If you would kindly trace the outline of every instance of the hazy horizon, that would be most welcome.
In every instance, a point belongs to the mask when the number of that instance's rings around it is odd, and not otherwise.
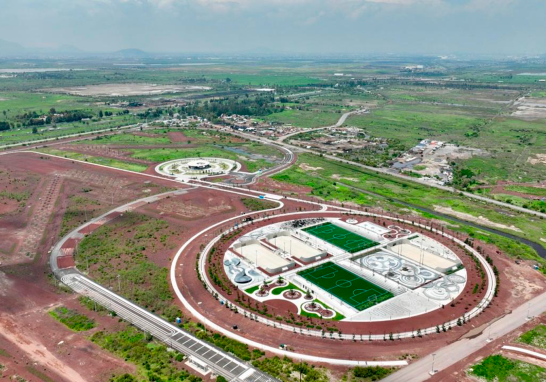
[[[107,52],[131,48],[158,53],[212,53],[277,52],[287,54],[424,54],[529,55],[546,53],[546,49],[539,37],[546,35],[546,23],[542,22],[546,10],[546,2],[539,0],[281,0],[49,0],[4,0],[0,21],[0,39],[19,44],[30,49],[56,48],[60,46],[73,46],[86,52]]]

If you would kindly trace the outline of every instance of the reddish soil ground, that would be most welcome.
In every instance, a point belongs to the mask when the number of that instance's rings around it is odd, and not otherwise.
[[[39,237],[36,260],[25,259],[27,264],[3,266],[0,275],[0,347],[12,355],[12,361],[0,353],[0,362],[25,376],[24,366],[27,362],[38,363],[34,367],[51,376],[53,380],[78,380],[77,374],[85,376],[86,380],[103,381],[109,379],[112,370],[132,370],[126,364],[98,348],[83,337],[70,331],[49,317],[46,310],[61,304],[78,309],[79,305],[72,295],[59,293],[48,281],[47,251],[57,241],[66,208],[71,207],[68,196],[77,195],[92,200],[82,204],[80,209],[97,214],[110,208],[112,194],[116,205],[173,187],[174,182],[94,166],[60,159],[42,159],[36,154],[19,153],[0,157],[0,165],[14,174],[31,174],[46,185],[60,177],[57,195],[45,186],[39,186],[27,203],[31,205],[43,198],[53,206],[44,229],[49,234]],[[346,358],[391,359],[409,352],[422,355],[458,338],[469,330],[486,322],[539,293],[545,287],[543,278],[527,266],[515,264],[492,248],[484,246],[501,272],[501,288],[499,296],[485,313],[465,326],[437,335],[405,341],[391,341],[362,345],[360,339],[356,341],[322,340],[273,329],[249,320],[224,308],[209,294],[204,292],[202,284],[198,282],[194,264],[201,245],[228,226],[215,229],[192,244],[181,260],[190,266],[178,266],[178,281],[192,304],[227,329],[237,323],[244,336],[276,346],[281,343],[289,344],[294,350],[326,356],[342,356]],[[141,206],[137,211],[166,220],[171,224],[171,228],[181,234],[176,236],[177,244],[149,257],[156,263],[167,268],[179,245],[201,230],[220,220],[239,215],[244,208],[238,196],[221,192],[198,189],[176,198],[165,199],[158,203]],[[3,229],[13,230],[19,224],[21,240],[25,239],[27,225],[31,214],[19,213],[13,216],[0,216],[0,235]],[[293,212],[310,206],[302,203],[287,202],[283,212]],[[446,306],[445,311],[457,312],[465,306],[461,302],[453,308]],[[97,316],[102,328],[117,324],[117,319],[110,324]],[[289,311],[289,307],[276,306],[274,302],[271,310]],[[71,377],[67,379],[53,374],[60,371]],[[179,184],[175,187],[191,187]],[[303,188],[299,192],[309,192]]]
[[[276,300],[269,300],[265,303],[268,307],[273,309],[277,311],[288,312],[293,314],[297,314],[298,312],[298,307],[294,304],[288,301],[284,300],[280,300],[274,299]]]
[[[71,211],[64,223],[66,229],[76,226],[93,217],[113,207],[112,203],[123,204],[129,201],[164,191],[176,184],[158,179],[151,182],[150,178],[142,176],[56,158],[42,157],[38,154],[22,153],[0,156],[0,176],[4,175],[9,178],[1,185],[7,192],[28,193],[29,197],[22,206],[0,216],[0,262],[5,265],[27,262],[43,253],[47,253],[58,237],[53,235],[43,236],[45,231],[54,232],[63,224],[63,216],[67,209]]]
[[[532,195],[506,189],[506,187],[512,185],[528,187],[532,187],[546,189],[546,182],[536,183],[521,183],[515,182],[499,181],[496,185],[492,186],[483,186],[477,188],[491,188],[490,193],[493,194],[502,194],[516,196],[527,199],[532,200],[540,200],[545,197],[540,196]]]
[[[539,324],[546,324],[546,317],[542,315],[528,322],[524,325],[504,336],[499,338],[483,347],[479,352],[476,352],[435,375],[430,381],[435,382],[475,382],[477,379],[468,375],[467,371],[471,366],[480,362],[489,355],[500,354],[508,358],[516,359],[546,368],[546,362],[535,358],[521,355],[517,353],[500,349],[505,345],[510,345],[528,349],[544,354],[546,354],[546,350],[526,345],[516,341],[522,334],[532,329]]]
[[[16,249],[22,243],[33,242],[36,246],[36,256],[32,259],[28,257],[16,257],[17,252],[12,251],[7,261],[2,261],[0,272],[0,362],[8,368],[2,375],[6,378],[15,374],[32,381],[38,380],[31,372],[34,368],[55,381],[108,381],[114,373],[135,372],[134,367],[97,347],[86,338],[91,332],[75,333],[53,319],[48,313],[51,308],[61,305],[77,309],[89,316],[93,316],[99,323],[99,328],[114,328],[119,320],[96,316],[80,305],[75,295],[60,291],[49,280],[48,250],[58,240],[64,214],[68,207],[89,211],[89,215],[99,214],[131,200],[167,190],[174,183],[156,179],[150,184],[150,178],[60,159],[41,159],[38,154],[19,153],[0,156],[0,176],[8,174],[12,180],[1,184],[10,186],[9,190],[23,191],[11,185],[24,185],[32,191],[23,211],[14,211],[0,216],[0,243],[7,239],[13,240]],[[75,226],[82,223],[83,215],[67,221]],[[40,228],[37,239],[30,235],[36,232],[36,227]],[[52,191],[50,185],[56,180],[57,184]],[[40,221],[32,220],[40,214]],[[114,205],[110,204],[114,194]]]
[[[546,286],[543,278],[529,267],[517,266],[503,255],[497,253],[495,248],[477,242],[474,246],[481,245],[493,259],[500,272],[501,284],[499,295],[485,312],[462,327],[456,327],[446,333],[413,339],[368,343],[366,347],[361,347],[359,336],[356,342],[313,338],[297,334],[297,341],[293,333],[276,329],[254,322],[221,307],[211,295],[204,293],[202,283],[197,279],[194,267],[180,267],[177,277],[186,298],[207,317],[228,330],[235,323],[248,338],[276,346],[280,343],[289,343],[296,352],[300,350],[319,356],[367,359],[393,359],[409,352],[421,355],[429,353],[435,349],[456,340],[470,330],[503,314],[510,309],[521,304],[524,299],[528,299],[540,293]],[[384,333],[415,329],[436,325],[457,317],[479,301],[481,294],[473,295],[471,290],[478,277],[475,267],[460,249],[455,248],[467,267],[469,278],[467,286],[453,307],[449,306],[429,314],[406,320],[393,321],[387,324],[377,323],[353,323],[322,321],[322,327],[335,326],[344,333],[354,332],[360,324],[363,341],[369,332]],[[205,244],[207,239],[203,238],[191,244],[180,260],[181,263],[195,263],[195,256],[200,246]],[[518,287],[519,280],[527,277],[526,287]],[[446,240],[428,232],[422,232],[442,242]],[[520,277],[513,279],[519,272],[523,273]],[[344,344],[337,346],[337,341]],[[255,225],[250,228],[254,229],[259,226]],[[232,295],[232,301],[237,297]],[[273,306],[272,311],[278,310]]]
[[[123,362],[100,349],[85,338],[92,332],[75,333],[53,319],[48,313],[50,309],[61,305],[81,311],[97,320],[99,328],[111,328],[118,321],[97,316],[92,312],[86,311],[76,299],[77,296],[62,292],[49,282],[41,267],[36,264],[3,267],[0,273],[0,284],[10,289],[4,289],[0,301],[0,347],[12,357],[3,357],[0,353],[0,363],[8,362],[8,367],[13,366],[4,376],[12,374],[26,375],[23,370],[30,366],[49,376],[56,381],[106,381],[115,373],[134,372],[134,369]],[[28,380],[38,380],[34,377]]]
[[[192,142],[193,140],[185,135],[183,132],[179,131],[174,131],[176,132],[168,132],[167,135],[171,141],[171,142],[176,143],[187,143],[188,141]]]
[[[256,185],[252,187],[254,189],[277,193],[288,195],[304,196],[311,192],[313,188],[281,182],[279,182],[269,178],[261,178]]]
[[[120,149],[120,146],[104,145],[94,145],[72,144],[68,144],[57,147],[60,150],[72,152],[107,158],[110,158],[132,163],[144,164],[148,165],[154,162],[133,158],[131,156],[131,152],[126,150],[129,147],[123,146]],[[142,149],[142,146],[138,147]]]

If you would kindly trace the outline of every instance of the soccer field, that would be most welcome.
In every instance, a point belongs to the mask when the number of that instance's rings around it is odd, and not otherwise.
[[[394,297],[392,293],[388,291],[333,263],[329,262],[319,266],[299,272],[298,275],[302,277],[346,303],[360,311],[364,310],[376,304]]]
[[[302,229],[306,232],[340,248],[350,253],[355,253],[374,246],[378,245],[378,243],[333,224],[328,222],[315,226]]]

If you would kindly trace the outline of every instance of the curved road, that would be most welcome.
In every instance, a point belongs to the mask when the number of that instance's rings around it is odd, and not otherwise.
[[[183,345],[190,340],[196,343],[189,333],[168,331],[164,325],[169,323],[161,322],[159,318],[95,283],[81,275],[77,270],[73,269],[74,275],[56,268],[56,258],[51,263],[53,269],[62,280],[73,287],[81,293],[85,293],[102,301],[113,310],[118,309],[121,315],[138,326],[142,326],[157,337],[186,353],[200,358],[201,354],[192,351],[202,351],[219,356],[222,360],[219,364],[210,359],[206,361],[214,371],[233,380],[242,381],[274,380],[220,350],[205,344],[192,344],[190,350]],[[468,344],[459,345],[463,341],[459,341],[437,352],[437,365],[442,368],[446,367],[472,353],[474,348]],[[419,381],[427,379],[423,377],[425,358],[390,376],[387,380],[400,381]],[[526,310],[525,306],[521,306],[511,314],[493,324],[493,328],[498,328],[499,335],[521,325],[521,316]],[[338,158],[330,155],[323,155],[329,159],[347,163],[369,170],[434,187],[451,192],[460,192],[450,187],[432,185],[398,174],[393,174],[386,170],[374,168]],[[238,133],[246,138],[264,143],[283,147],[285,152],[291,152],[290,148],[295,148],[300,151],[321,154],[312,150],[304,149],[282,142],[287,138],[296,134],[291,134],[276,142],[263,138],[259,138],[246,134]],[[468,193],[463,193],[468,197],[495,204],[523,212],[546,217],[546,215]],[[533,299],[533,312],[541,312],[546,310],[546,294]],[[341,126],[354,111],[343,115],[335,126]],[[232,374],[230,370],[222,369],[227,365],[238,372],[243,371],[240,375]],[[62,245],[60,241],[54,252],[58,255]],[[168,336],[161,338],[161,330],[167,330]],[[214,187],[220,191],[231,192],[219,187]],[[248,196],[256,197],[256,195],[244,193]],[[144,176],[159,177],[151,175],[139,174]],[[253,181],[258,177],[265,174],[256,175]],[[308,131],[320,130],[325,128],[319,128]],[[77,234],[77,230],[69,234]],[[94,165],[87,162],[81,162],[90,165]]]
[[[417,183],[429,187],[435,188],[452,193],[461,194],[469,198],[480,201],[496,205],[523,213],[534,215],[539,217],[546,218],[546,213],[531,210],[485,197],[459,190],[452,187],[429,183],[422,180],[394,172],[387,169],[368,166],[352,161],[341,158],[331,155],[322,153],[318,151],[297,146],[284,142],[286,139],[302,133],[321,130],[331,127],[337,127],[343,125],[348,117],[353,114],[357,113],[357,111],[345,113],[335,125],[331,126],[316,128],[289,134],[280,138],[276,141],[261,137],[257,137],[250,134],[238,132],[232,132],[232,134],[241,136],[247,139],[257,141],[263,144],[270,145],[276,145],[291,149],[297,152],[305,152],[317,155],[322,155],[328,159],[362,168],[367,170],[401,179],[405,181]]]

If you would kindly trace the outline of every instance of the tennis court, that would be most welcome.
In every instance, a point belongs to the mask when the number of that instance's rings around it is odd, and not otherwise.
[[[328,262],[317,267],[308,269],[297,273],[300,276],[351,306],[360,311],[364,310],[376,304],[394,297],[392,293],[337,265],[331,262]]]
[[[328,222],[315,226],[302,229],[306,232],[350,253],[355,253],[372,247],[378,245],[378,243],[352,232],[338,226],[329,222]]]

